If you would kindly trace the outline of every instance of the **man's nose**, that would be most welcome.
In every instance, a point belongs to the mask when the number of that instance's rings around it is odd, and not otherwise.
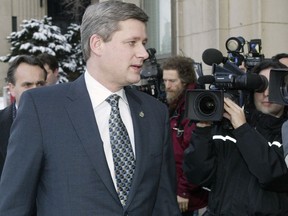
[[[269,87],[267,87],[264,92],[263,91],[264,96],[268,97],[269,95]]]
[[[164,81],[164,84],[166,89],[170,89],[171,87],[171,82],[167,81]]]
[[[149,58],[149,54],[146,49],[144,45],[141,45],[138,52],[137,56],[144,59],[144,60],[148,58]]]

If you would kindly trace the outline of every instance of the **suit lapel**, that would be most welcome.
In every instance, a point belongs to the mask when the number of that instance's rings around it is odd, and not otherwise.
[[[145,170],[145,163],[148,161],[144,161],[143,156],[143,152],[147,153],[149,151],[146,148],[149,146],[145,145],[145,136],[143,132],[148,131],[145,127],[147,124],[147,118],[145,118],[145,112],[142,107],[141,105],[142,101],[135,95],[129,91],[127,90],[126,89],[126,94],[131,112],[133,124],[135,141],[136,166],[132,184],[130,192],[125,208],[128,208],[136,193],[136,188],[138,188],[138,185],[143,174],[143,170]]]
[[[85,83],[84,76],[82,76],[72,84],[68,97],[71,101],[71,103],[67,104],[66,108],[69,115],[72,123],[81,141],[92,164],[105,185],[110,192],[114,198],[118,200],[118,197],[112,180],[106,159],[101,138],[96,121],[94,116],[94,112],[92,106]]]

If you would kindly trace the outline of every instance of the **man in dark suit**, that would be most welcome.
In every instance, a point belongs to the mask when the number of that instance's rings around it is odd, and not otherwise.
[[[116,1],[106,1],[88,7],[83,17],[81,28],[81,34],[83,54],[87,64],[87,71],[74,82],[55,85],[43,88],[26,91],[22,96],[18,113],[12,127],[11,137],[6,160],[0,185],[0,215],[11,216],[29,215],[36,199],[37,203],[37,216],[85,216],[89,215],[110,216],[128,215],[133,216],[181,216],[176,199],[176,178],[172,144],[170,140],[168,111],[166,106],[148,94],[129,88],[124,87],[140,81],[140,73],[144,60],[149,57],[145,47],[147,40],[146,29],[147,15],[139,8],[133,4]],[[114,129],[110,124],[110,115],[111,107],[107,100],[112,95],[119,97],[119,107],[121,116],[128,132],[134,156],[136,160],[131,185],[124,191],[122,186],[117,183],[123,179],[128,180],[124,174],[121,179],[117,177],[118,171],[127,169],[121,164],[117,164],[111,151],[116,150],[110,144],[114,138],[109,131]],[[128,200],[121,199],[124,193]]]
[[[23,55],[16,58],[9,66],[6,79],[9,91],[11,95],[15,100],[7,107],[0,111],[0,178],[5,160],[10,130],[11,126],[16,115],[16,111],[19,103],[20,98],[23,92],[30,89],[45,85],[46,81],[47,73],[44,68],[43,64],[36,58],[32,56]]]

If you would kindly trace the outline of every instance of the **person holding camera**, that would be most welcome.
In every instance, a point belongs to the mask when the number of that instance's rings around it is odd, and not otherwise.
[[[185,152],[184,163],[184,171],[188,179],[194,183],[211,189],[209,196],[207,211],[205,216],[224,215],[247,215],[251,216],[256,215],[288,215],[288,192],[283,190],[277,182],[288,173],[284,158],[281,137],[281,126],[287,119],[287,114],[285,110],[285,106],[269,102],[269,89],[268,86],[264,92],[251,92],[250,100],[245,107],[241,107],[229,98],[224,98],[224,118],[218,122],[198,122],[195,130],[193,133],[190,145]],[[261,62],[253,68],[252,72],[264,76],[269,80],[269,76],[271,68],[286,68],[280,63],[266,60]]]
[[[176,166],[177,178],[177,198],[178,204],[183,216],[193,216],[198,215],[198,210],[206,206],[208,199],[208,192],[204,190],[200,186],[188,183],[182,169],[183,162],[184,150],[188,147],[191,137],[191,133],[195,128],[195,124],[185,117],[185,94],[186,90],[196,89],[196,76],[193,65],[194,65],[194,61],[190,58],[181,56],[169,57],[162,65],[163,73],[163,79],[165,86],[166,97],[170,112],[170,125],[172,138],[174,149],[174,154]]]

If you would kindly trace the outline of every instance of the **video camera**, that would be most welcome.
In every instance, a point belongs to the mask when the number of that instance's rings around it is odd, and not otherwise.
[[[262,46],[262,44],[261,39],[253,39],[249,41],[246,41],[243,37],[239,36],[240,37],[232,37],[228,38],[225,45],[228,53],[227,59],[238,66],[240,66],[244,61],[244,65],[248,72],[257,64],[263,60],[265,58],[263,54],[261,54]],[[244,48],[246,44],[248,47],[248,52],[245,53],[245,49]]]
[[[219,121],[222,119],[224,110],[224,96],[231,99],[240,106],[244,105],[248,99],[250,91],[264,92],[267,87],[268,82],[265,76],[244,72],[226,58],[225,59],[219,50],[211,48],[204,51],[202,55],[202,58],[205,63],[212,66],[212,75],[202,76],[198,78],[198,83],[201,85],[205,85],[209,84],[209,90],[198,89],[192,90],[186,92],[186,115],[189,119],[201,121]],[[222,62],[223,67],[218,65]]]
[[[157,51],[153,48],[148,48],[147,51],[149,55],[149,58],[145,60],[144,65],[141,72],[141,79],[138,85],[131,85],[130,87],[146,93],[156,98],[162,102],[166,102],[166,96],[164,83],[162,77],[162,71],[160,66],[157,62],[155,55]]]

